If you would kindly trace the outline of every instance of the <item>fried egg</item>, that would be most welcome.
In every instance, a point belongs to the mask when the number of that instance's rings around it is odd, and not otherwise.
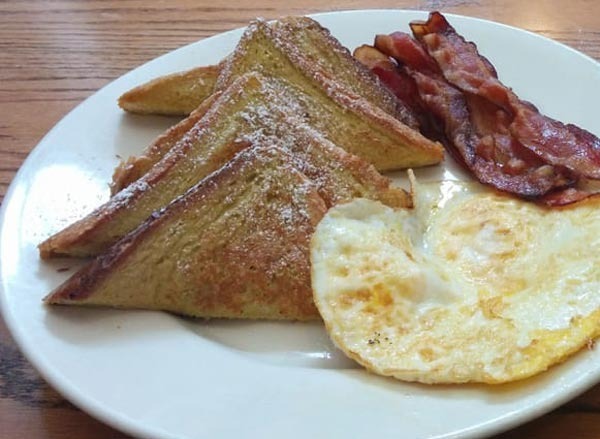
[[[360,199],[331,209],[317,227],[311,246],[313,297],[334,343],[350,357],[377,374],[426,383],[503,383],[532,376],[563,360],[586,345],[600,333],[600,198],[596,197],[567,207],[550,209],[491,191],[475,183],[447,181],[440,183],[413,184],[414,209],[394,210],[376,202]]]

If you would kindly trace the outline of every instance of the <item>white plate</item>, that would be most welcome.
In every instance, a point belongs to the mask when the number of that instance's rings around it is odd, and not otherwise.
[[[73,261],[40,262],[35,246],[44,238],[108,198],[107,183],[119,156],[137,153],[174,120],[160,117],[138,117],[124,114],[115,106],[118,95],[130,88],[157,75],[218,61],[233,48],[242,31],[236,30],[193,44],[154,60],[111,83],[72,111],[39,143],[16,176],[3,203],[0,249],[3,315],[19,346],[42,375],[71,401],[94,416],[133,435],[150,438],[243,437],[371,437],[472,437],[492,434],[538,416],[582,392],[600,379],[600,351],[586,351],[534,379],[506,386],[453,386],[431,387],[403,383],[369,374],[351,364],[332,346],[320,324],[195,321],[155,312],[46,308],[40,303],[43,296],[76,269]],[[576,123],[600,135],[596,104],[600,101],[600,66],[594,61],[562,45],[527,32],[481,20],[450,15],[451,22],[466,38],[475,40],[498,69],[504,81],[551,116]],[[427,14],[407,11],[355,11],[317,15],[318,19],[350,48],[373,39],[374,34],[406,29],[409,21]],[[68,273],[58,270],[70,266]]]

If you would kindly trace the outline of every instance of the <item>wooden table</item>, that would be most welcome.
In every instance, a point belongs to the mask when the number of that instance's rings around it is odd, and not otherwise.
[[[272,18],[287,14],[303,14],[326,10],[377,8],[435,9],[489,19],[531,30],[562,42],[600,60],[600,3],[595,0],[478,0],[400,0],[386,1],[346,0],[296,0],[291,7],[273,0],[239,0],[226,6],[204,0],[160,2],[138,1],[41,1],[0,2],[0,201],[22,162],[41,137],[73,107],[107,83],[140,64],[178,47],[226,30],[242,26],[256,16]],[[0,320],[0,438],[84,438],[88,439],[123,438],[127,436],[95,420],[66,401],[44,382],[18,351],[4,324]],[[500,437],[555,438],[600,438],[600,385],[585,394],[540,419],[506,433]]]

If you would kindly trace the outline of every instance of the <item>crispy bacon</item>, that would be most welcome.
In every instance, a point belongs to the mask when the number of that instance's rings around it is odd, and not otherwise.
[[[514,116],[510,129],[512,135],[519,140],[521,144],[550,164],[564,166],[579,175],[600,180],[600,139],[585,130],[570,124],[565,124],[543,115],[532,105],[519,99],[514,92],[499,81],[495,70],[489,61],[480,55],[475,44],[464,40],[439,12],[432,12],[427,22],[410,23],[415,36],[439,66],[446,80],[464,92],[478,95],[503,108]]]
[[[520,140],[520,142],[532,151],[550,163],[566,167],[576,173],[592,179],[600,179],[600,139],[588,131],[571,124],[564,124],[541,114],[522,104],[514,104],[512,108],[514,115],[514,120],[510,127],[511,133]]]
[[[432,12],[426,22],[415,21],[409,24],[415,38],[422,43],[424,51],[428,53],[445,76],[447,81],[464,91],[476,94],[479,89],[484,90],[493,89],[498,82],[496,70],[489,60],[479,54],[474,43],[468,42],[453,29],[442,14],[438,12]]]
[[[441,14],[434,11],[426,22],[412,22],[411,28],[416,38],[401,32],[376,37],[376,48],[395,59],[399,65],[395,67],[399,76],[408,75],[413,79],[418,91],[421,110],[433,114],[443,126],[446,137],[445,146],[449,153],[471,172],[481,182],[526,198],[533,198],[552,206],[568,204],[588,197],[590,193],[573,187],[580,177],[600,178],[600,141],[592,134],[573,125],[566,125],[540,114],[535,106],[519,98],[499,81],[494,66],[477,51],[475,44],[468,42],[453,29]],[[381,78],[389,85],[395,82]]]
[[[447,149],[453,157],[460,157],[459,163],[467,167],[480,182],[528,198],[538,198],[553,190],[569,185],[573,182],[569,175],[560,169],[547,165],[521,146],[510,134],[506,128],[506,116],[499,112],[484,101],[476,97],[468,99],[459,91],[441,78],[436,78],[417,72],[412,72],[423,100],[427,105],[429,110],[442,121],[448,140]],[[477,118],[469,117],[476,112]]]
[[[409,35],[402,32],[395,32],[389,35],[377,35],[375,39],[375,47],[384,54],[393,58],[403,64],[411,66],[415,70],[419,71],[423,73],[437,74],[441,73],[440,69],[433,58]]]

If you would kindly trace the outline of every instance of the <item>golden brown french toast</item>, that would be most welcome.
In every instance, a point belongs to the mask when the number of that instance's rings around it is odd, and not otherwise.
[[[143,176],[116,194],[87,216],[39,244],[41,258],[64,255],[65,256],[84,257],[98,254],[137,226],[156,210],[165,206],[211,172],[219,168],[248,144],[238,139],[241,133],[252,131],[260,118],[258,112],[267,113],[265,96],[276,92],[256,75],[249,75],[241,78],[225,91],[200,121]],[[286,108],[291,115],[293,108]],[[268,117],[266,113],[264,124]]]
[[[198,317],[212,317],[310,320],[319,316],[312,300],[309,264],[309,242],[315,227],[326,211],[326,205],[309,179],[297,170],[294,159],[290,153],[276,146],[247,148],[219,170],[197,184],[162,210],[149,218],[136,229],[79,271],[44,299],[48,304],[69,304],[162,310]]]
[[[305,107],[303,113],[307,122],[322,131],[332,141],[345,149],[366,159],[382,171],[408,167],[417,167],[437,163],[443,159],[442,146],[427,139],[414,130],[391,117],[379,108],[366,100],[351,94],[336,81],[328,79],[333,74],[332,69],[339,65],[340,76],[345,79],[342,83],[350,89],[361,93],[390,112],[398,113],[397,101],[374,79],[372,74],[353,59],[346,49],[315,21],[304,17],[288,17],[270,25],[260,20],[252,23],[233,53],[224,64],[217,88],[223,90],[238,77],[246,72],[258,71],[276,78],[283,79],[291,85],[288,99],[295,99]],[[113,182],[114,189],[120,189],[141,176],[166,153],[172,144],[172,139],[181,134],[179,126],[161,137],[138,158],[132,158],[117,168]],[[327,65],[328,72],[320,68]],[[200,107],[205,107],[211,104],[206,102]]]
[[[215,84],[220,71],[219,65],[211,65],[191,69],[187,71],[175,73],[157,78],[132,89],[120,96],[118,103],[121,108],[131,113],[169,115],[178,116],[187,116],[213,93]]]
[[[437,163],[443,159],[442,147],[384,113],[388,112],[404,119],[410,125],[414,125],[414,120],[409,112],[403,110],[399,102],[378,80],[370,71],[357,62],[343,46],[315,21],[306,17],[287,17],[271,23],[258,20],[251,23],[233,54],[221,63],[222,69],[216,88],[222,91],[237,78],[247,72],[258,71],[264,74],[283,79],[292,85],[290,91],[305,107],[304,115],[308,122],[325,133],[328,138],[349,151],[366,159],[382,171],[408,167],[417,167]],[[168,151],[172,144],[181,135],[183,126],[189,126],[190,121],[186,120],[160,138],[138,158],[131,158],[118,167],[113,178],[113,194],[141,176]],[[204,102],[203,107],[210,105]]]
[[[325,133],[330,140],[352,153],[363,157],[381,171],[438,164],[443,158],[443,149],[440,144],[431,141],[365,99],[348,91],[339,81],[331,79],[329,74],[301,56],[299,50],[293,50],[287,45],[283,46],[266,22],[258,20],[250,24],[233,53],[227,58],[217,82],[217,89],[221,89],[245,73],[256,71],[265,76],[285,80],[296,97],[305,107],[304,115],[307,123]]]
[[[330,195],[331,200],[336,201],[341,197],[347,199],[359,195],[379,200],[393,206],[405,205],[410,202],[404,192],[389,187],[389,181],[378,174],[372,166],[338,148],[316,131],[304,126],[302,121],[304,108],[287,95],[288,86],[272,79],[268,80],[257,74],[249,74],[240,78],[225,91],[200,121],[157,163],[144,175],[86,217],[47,239],[39,247],[41,256],[45,258],[62,255],[79,257],[98,254],[137,226],[153,212],[163,207],[209,173],[219,168],[237,152],[264,137],[275,136],[294,153],[308,155],[301,148],[309,149],[314,153],[320,154],[320,165],[312,167],[315,175],[319,173],[338,196]],[[342,184],[350,180],[342,194]],[[328,154],[320,151],[328,147]]]

